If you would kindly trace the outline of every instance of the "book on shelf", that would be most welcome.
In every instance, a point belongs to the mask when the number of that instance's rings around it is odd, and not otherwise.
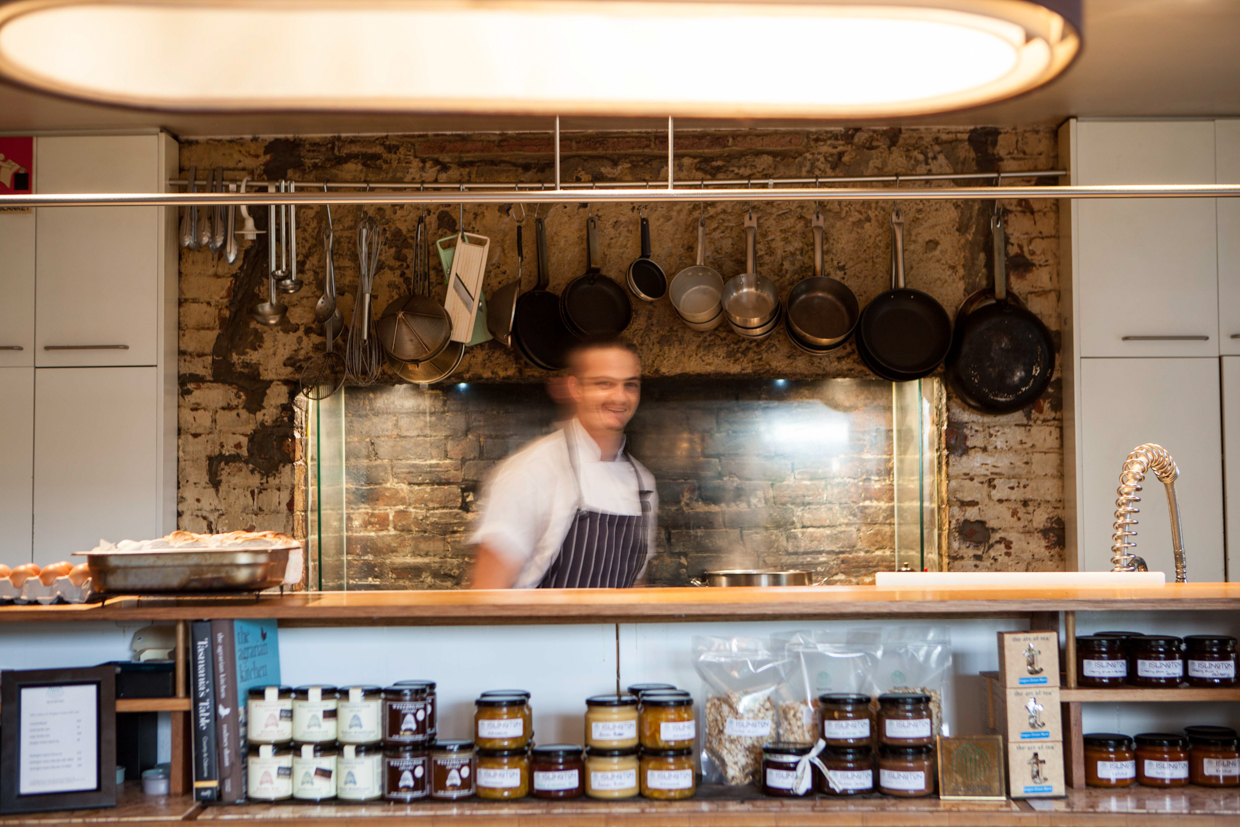
[[[213,650],[210,621],[193,621],[191,627],[192,735],[192,777],[194,799],[200,801],[215,801],[218,797],[218,783]]]
[[[213,649],[215,668],[217,746],[220,783],[219,801],[230,804],[243,803],[246,797],[245,763],[247,748],[246,702],[249,689],[259,686],[279,685],[280,677],[277,622],[273,620],[216,620],[212,622]]]

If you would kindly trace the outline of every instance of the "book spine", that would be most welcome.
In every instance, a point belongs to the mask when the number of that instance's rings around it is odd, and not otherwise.
[[[195,801],[216,801],[218,796],[218,779],[216,745],[215,695],[211,625],[210,621],[194,621],[191,625],[191,640],[193,701],[194,705],[192,718],[193,736],[192,752],[193,756],[193,786]]]
[[[212,632],[215,668],[217,751],[219,759],[220,802],[231,804],[242,803],[245,799],[243,780],[245,757],[241,750],[238,706],[240,702],[238,697],[233,620],[213,620]]]

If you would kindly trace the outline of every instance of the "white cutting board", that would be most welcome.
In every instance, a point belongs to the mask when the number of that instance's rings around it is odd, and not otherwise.
[[[1074,586],[1101,586],[1114,587],[1137,586],[1160,586],[1166,583],[1165,572],[1109,572],[877,572],[875,584],[879,587],[894,588],[1020,586],[1026,587],[1049,586],[1067,587]]]

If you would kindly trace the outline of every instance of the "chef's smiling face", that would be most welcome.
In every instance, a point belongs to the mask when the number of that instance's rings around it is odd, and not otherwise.
[[[640,362],[635,355],[622,348],[600,348],[587,350],[579,355],[567,382],[567,389],[576,409],[576,414],[583,427],[590,433],[622,433],[634,414],[640,399]]]

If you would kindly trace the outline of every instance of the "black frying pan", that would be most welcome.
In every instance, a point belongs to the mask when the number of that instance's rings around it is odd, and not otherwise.
[[[863,360],[874,374],[890,381],[909,381],[929,375],[943,362],[952,344],[952,325],[948,314],[938,302],[927,294],[904,286],[903,221],[898,208],[891,218],[893,245],[893,288],[881,294],[871,301],[862,313],[855,333]]]
[[[1023,305],[1019,297],[1007,291],[1005,235],[1002,214],[998,211],[992,216],[991,226],[994,243],[994,288],[978,291],[967,298],[957,314],[955,334],[947,362],[953,386],[967,405],[984,413],[1003,414],[1017,411],[1036,401],[1046,390],[1053,376],[1055,349],[1051,334],[1043,322]]]
[[[536,260],[538,279],[535,287],[518,298],[514,317],[513,332],[520,351],[534,366],[548,370],[559,370],[566,366],[566,354],[575,340],[561,318],[559,297],[548,290],[549,274],[544,221],[540,218],[535,218]]]
[[[851,336],[858,322],[860,311],[856,297],[848,287],[838,280],[823,276],[823,244],[824,222],[820,212],[816,211],[811,224],[814,237],[814,275],[799,282],[792,288],[785,303],[787,327],[795,337],[794,343],[817,352],[825,352],[840,346]]]
[[[568,284],[560,298],[560,310],[565,324],[571,333],[581,338],[611,337],[618,336],[629,325],[632,315],[631,304],[624,290],[613,280],[601,272],[601,264],[598,253],[597,220],[592,217],[587,220],[587,271]]]

